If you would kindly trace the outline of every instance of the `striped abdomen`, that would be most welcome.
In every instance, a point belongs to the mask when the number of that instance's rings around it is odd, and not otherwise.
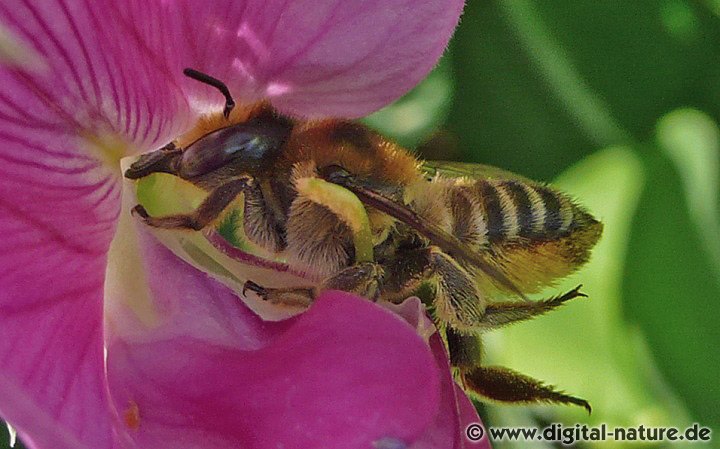
[[[474,250],[483,253],[486,260],[500,271],[522,292],[533,293],[574,271],[589,259],[591,250],[598,240],[602,232],[602,224],[567,196],[549,187],[530,181],[488,178],[471,181],[460,181],[448,191],[453,219],[452,231],[457,238]],[[512,294],[506,287],[479,273],[476,279],[480,289],[492,296],[494,290]]]
[[[550,241],[570,235],[575,231],[599,224],[593,217],[566,196],[546,186],[517,180],[504,180],[488,179],[476,181],[470,185],[458,186],[451,195],[452,211],[454,218],[454,235],[468,243],[474,245],[490,243],[501,244],[520,239],[535,241]]]

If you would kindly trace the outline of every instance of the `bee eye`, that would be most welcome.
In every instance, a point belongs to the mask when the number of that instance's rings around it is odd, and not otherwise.
[[[179,175],[184,178],[190,178],[206,174],[226,165],[231,162],[239,168],[251,173],[259,169],[265,162],[273,157],[282,146],[290,133],[290,128],[286,122],[263,119],[259,119],[250,122],[223,128],[206,135],[189,146],[183,153],[179,168]]]
[[[340,183],[344,180],[348,178],[350,174],[346,169],[341,166],[334,164],[319,168],[319,174],[325,179],[330,182],[336,183]]]

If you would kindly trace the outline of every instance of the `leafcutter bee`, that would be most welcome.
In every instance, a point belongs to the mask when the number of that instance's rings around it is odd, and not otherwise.
[[[186,68],[185,75],[220,89],[226,100],[224,111],[205,117],[195,128],[157,151],[142,155],[125,173],[125,177],[135,180],[160,171],[185,179],[209,193],[194,213],[168,216],[150,216],[141,204],[133,210],[147,225],[158,228],[200,230],[213,226],[230,203],[237,200],[245,204],[241,226],[246,238],[269,254],[282,257],[291,267],[309,274],[315,283],[306,289],[259,285],[248,278],[245,287],[270,302],[308,305],[321,290],[340,289],[375,300],[398,302],[429,285],[433,293],[427,306],[448,347],[451,362],[461,383],[471,393],[496,401],[529,403],[550,402],[579,405],[590,411],[589,402],[557,391],[532,378],[501,367],[488,367],[481,365],[481,336],[484,332],[541,315],[582,294],[578,288],[550,299],[529,301],[526,296],[571,273],[588,260],[590,251],[601,235],[603,225],[569,197],[548,186],[495,168],[480,165],[425,162],[362,124],[342,119],[311,121],[285,117],[265,102],[237,108],[226,86],[214,77]],[[360,207],[360,212],[350,210],[353,199]]]

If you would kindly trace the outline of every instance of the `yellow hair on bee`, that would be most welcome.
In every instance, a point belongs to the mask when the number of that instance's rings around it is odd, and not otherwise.
[[[369,222],[372,235],[373,244],[375,245],[385,240],[395,221],[395,219],[384,213],[369,207],[366,211]],[[317,167],[314,161],[297,162],[292,168],[291,182],[297,187],[299,182],[307,182],[307,179],[318,178]],[[302,190],[302,187],[297,190]],[[322,202],[317,203],[322,204]]]
[[[518,217],[518,209],[513,200],[508,192],[500,182],[492,182],[492,183],[496,190],[500,202],[503,221],[503,225],[505,234],[505,238],[510,239],[517,237],[520,231],[520,227]]]
[[[422,178],[416,180],[405,188],[404,199],[405,203],[411,205],[412,209],[421,216],[433,223],[438,225],[444,230],[448,232],[452,232],[453,220],[453,215],[450,209],[450,203],[449,199],[450,191],[454,185],[453,181],[443,178],[438,177],[431,183]]]
[[[509,245],[494,245],[493,250],[496,256],[493,261],[521,291],[529,293],[535,293],[574,272],[589,259],[591,249],[599,239],[603,227],[602,223],[593,220],[583,224],[567,235],[556,239],[544,241],[519,241],[515,244]],[[485,276],[477,276],[478,283],[484,291],[491,291],[490,296],[498,296],[499,291],[504,291],[491,283]]]

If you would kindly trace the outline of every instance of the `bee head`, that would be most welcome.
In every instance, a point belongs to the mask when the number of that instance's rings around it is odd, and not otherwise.
[[[204,175],[229,164],[246,173],[254,174],[263,169],[274,160],[290,134],[292,129],[291,121],[270,111],[264,111],[248,121],[216,130],[202,137],[187,147],[183,153],[178,165],[178,174],[184,178],[191,178]]]
[[[253,173],[263,168],[277,153],[287,139],[292,129],[291,121],[267,109],[263,109],[245,122],[218,129],[203,136],[188,146],[176,164],[177,174],[185,179],[204,175],[229,164],[249,173]],[[223,82],[211,76],[188,67],[183,73],[188,77],[218,89],[226,99],[223,115],[227,121],[236,104],[227,87]]]

